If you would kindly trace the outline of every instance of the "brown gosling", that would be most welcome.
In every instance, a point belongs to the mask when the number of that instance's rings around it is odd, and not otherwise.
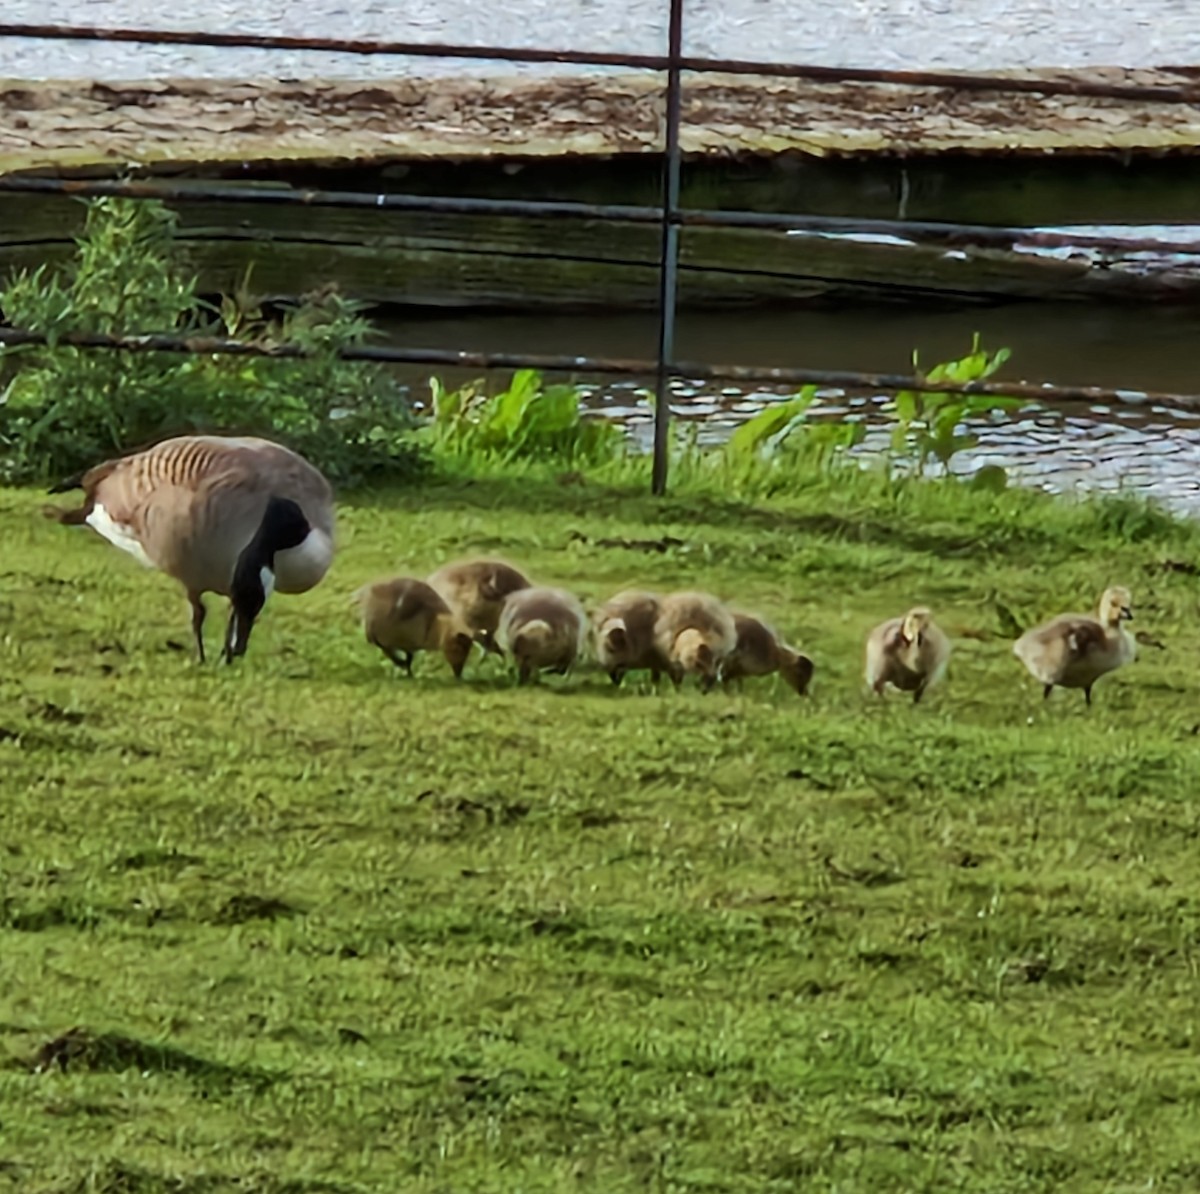
[[[881,695],[888,684],[902,691],[913,693],[913,703],[918,703],[928,688],[938,683],[944,676],[951,653],[951,642],[934,622],[930,610],[924,607],[913,607],[902,617],[891,619],[875,627],[868,635],[866,647],[866,683],[875,693]]]
[[[192,435],[168,439],[143,451],[104,462],[52,489],[54,493],[83,489],[83,504],[72,511],[48,505],[45,514],[66,525],[87,525],[144,564],[164,572],[183,585],[192,608],[192,626],[198,657],[204,663],[204,593],[213,592],[231,599],[223,656],[228,663],[245,652],[253,626],[271,592],[301,593],[315,587],[326,574],[334,554],[334,510],[332,489],[324,476],[302,457],[280,445],[261,438]]]
[[[474,641],[470,632],[437,592],[424,581],[407,576],[367,584],[354,595],[360,604],[365,638],[411,678],[415,653],[422,651],[441,651],[456,679],[460,678]]]
[[[596,655],[601,668],[609,675],[614,685],[620,685],[626,673],[636,670],[650,670],[653,683],[657,685],[667,665],[655,646],[654,631],[662,600],[655,594],[627,589],[613,596],[596,611],[594,618]]]
[[[744,677],[764,676],[778,672],[789,686],[799,695],[805,695],[814,671],[813,661],[807,656],[788,646],[774,629],[757,617],[742,613],[733,613],[737,636],[736,647],[726,660],[722,669],[722,676],[726,686],[735,681],[740,689]]]
[[[1048,699],[1054,687],[1082,688],[1087,706],[1092,703],[1091,689],[1100,677],[1134,660],[1136,656],[1136,639],[1122,623],[1133,618],[1131,594],[1127,588],[1118,586],[1106,589],[1101,597],[1097,617],[1080,614],[1066,614],[1055,617],[1023,634],[1014,644],[1013,651],[1032,676],[1044,685],[1044,698]]]
[[[580,602],[571,594],[563,590],[545,587],[529,587],[510,594],[504,603],[497,632],[501,648],[509,653],[517,667],[520,684],[529,684],[543,669],[565,675],[583,652],[587,631],[587,616]]]
[[[503,561],[488,559],[475,559],[444,565],[426,579],[459,616],[487,653],[502,654],[496,643],[496,635],[505,599],[511,594],[531,587],[531,583],[519,570]]]
[[[677,592],[662,598],[654,632],[655,646],[674,684],[678,688],[687,674],[696,674],[703,692],[710,690],[717,681],[723,663],[736,647],[737,633],[733,615],[717,598],[703,592]]]

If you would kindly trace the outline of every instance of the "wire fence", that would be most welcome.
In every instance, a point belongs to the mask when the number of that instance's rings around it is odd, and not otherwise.
[[[661,206],[648,206],[277,189],[221,184],[183,186],[135,181],[14,177],[0,178],[0,192],[261,204],[278,204],[619,221],[660,226],[658,353],[654,361],[410,348],[358,348],[342,352],[347,359],[496,368],[521,367],[597,374],[655,376],[655,409],[652,492],[666,492],[670,436],[670,382],[673,377],[898,391],[978,393],[1058,401],[1168,404],[1200,411],[1200,396],[1025,382],[931,383],[919,376],[689,362],[675,359],[679,233],[684,225],[769,229],[817,235],[871,233],[985,248],[1024,245],[1151,251],[1200,251],[1200,242],[1157,238],[1112,238],[1038,232],[1031,229],[938,222],[874,220],[743,211],[717,211],[680,208],[682,77],[684,72],[754,75],[829,84],[856,83],[936,87],[951,90],[1103,98],[1131,102],[1200,105],[1200,87],[1110,83],[1089,79],[827,67],[686,56],[683,52],[683,0],[670,0],[666,56],[563,50],[64,25],[0,24],[0,37],[195,45],[340,53],[495,60],[647,70],[666,74]],[[58,336],[58,342],[99,350],[303,356],[298,346],[264,346],[222,338],[152,335],[120,337],[82,334]],[[26,330],[0,328],[0,346],[45,344],[45,337]]]

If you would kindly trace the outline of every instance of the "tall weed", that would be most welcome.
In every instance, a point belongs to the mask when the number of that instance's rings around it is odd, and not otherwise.
[[[447,390],[436,377],[431,379],[432,413],[429,435],[434,445],[443,452],[484,462],[514,462],[520,460],[544,460],[571,466],[605,464],[622,453],[624,435],[618,427],[604,419],[583,416],[578,388],[570,384],[544,385],[541,374],[529,368],[516,371],[507,389],[489,396],[482,380],[455,390]]]
[[[893,413],[896,421],[892,436],[893,452],[912,451],[917,475],[923,475],[934,458],[947,470],[953,457],[959,452],[976,446],[979,438],[960,430],[963,420],[970,416],[1019,408],[1026,400],[981,394],[900,391],[896,394]],[[970,353],[959,359],[940,363],[922,376],[929,382],[947,381],[962,384],[984,380],[996,372],[1010,357],[1010,350],[1004,347],[991,354],[980,348],[980,336],[975,333]],[[918,353],[913,351],[914,373],[921,375]]]
[[[0,288],[0,310],[11,325],[45,334],[47,346],[13,348],[0,354],[0,482],[17,483],[61,478],[116,454],[177,433],[232,431],[275,437],[304,453],[338,484],[382,476],[407,476],[421,468],[420,456],[410,437],[415,421],[397,383],[380,366],[339,360],[338,349],[363,343],[372,329],[355,304],[327,288],[268,318],[246,292],[223,299],[216,312],[199,297],[195,278],[184,269],[178,251],[175,214],[159,203],[111,198],[91,201],[74,260],[61,272],[41,268],[17,274]],[[261,343],[296,342],[311,352],[306,359],[79,350],[61,343],[62,333],[73,331],[121,335],[156,333],[203,334],[219,331]]]

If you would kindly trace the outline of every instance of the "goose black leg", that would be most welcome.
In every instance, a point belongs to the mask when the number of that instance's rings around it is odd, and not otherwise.
[[[200,593],[189,593],[188,597],[192,608],[192,626],[199,664],[205,664],[205,654],[203,638],[203,627],[206,615],[206,611]]]
[[[1084,687],[1085,702],[1088,707],[1090,707],[1092,703],[1091,688],[1091,684]]]

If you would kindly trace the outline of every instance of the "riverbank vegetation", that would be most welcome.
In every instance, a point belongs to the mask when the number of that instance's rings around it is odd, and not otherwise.
[[[179,588],[91,535],[47,523],[40,489],[0,489],[0,789],[5,821],[0,902],[0,1187],[28,1194],[323,1194],[399,1190],[1194,1190],[1197,835],[1196,576],[1200,531],[1130,498],[1065,501],[1024,490],[847,466],[795,408],[786,424],[745,433],[728,452],[678,451],[671,497],[646,497],[647,462],[602,452],[566,423],[539,378],[509,388],[511,408],[537,408],[534,451],[460,450],[431,421],[404,439],[433,464],[415,481],[342,491],[338,559],[317,590],[269,601],[248,656],[233,667],[195,665]],[[811,696],[800,699],[775,677],[733,693],[615,688],[592,667],[521,690],[499,660],[473,658],[460,685],[437,658],[422,657],[410,682],[363,641],[348,595],[362,582],[472,554],[500,555],[594,603],[622,587],[702,587],[767,617],[816,661]],[[1142,638],[1140,660],[1098,684],[1090,711],[1077,692],[1042,696],[1009,651],[1013,637],[1042,616],[1093,604],[1108,583],[1129,585]],[[861,693],[861,645],[868,627],[918,601],[930,604],[955,645],[947,682],[918,705]]]
[[[0,483],[45,482],[68,476],[101,460],[176,433],[211,430],[276,436],[314,461],[339,485],[412,477],[421,463],[408,441],[415,420],[399,384],[379,365],[340,360],[337,351],[364,343],[373,330],[358,305],[327,288],[270,314],[246,284],[214,306],[203,300],[177,249],[175,214],[159,203],[103,198],[91,203],[75,260],[62,272],[42,268],[17,274],[0,287],[0,311],[11,325],[46,335],[48,344],[8,350],[0,359]],[[230,336],[263,345],[291,343],[310,351],[306,358],[80,350],[59,341],[65,331],[123,336],[153,333]]]

